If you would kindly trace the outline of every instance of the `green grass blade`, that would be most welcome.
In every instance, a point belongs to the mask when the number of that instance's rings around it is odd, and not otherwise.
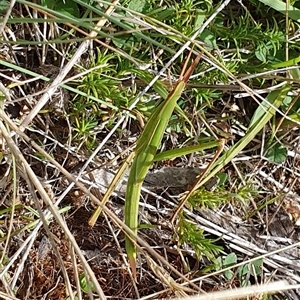
[[[137,233],[138,225],[138,211],[141,188],[147,173],[152,164],[159,145],[163,137],[164,131],[171,116],[177,101],[179,98],[186,84],[182,80],[165,101],[160,104],[150,118],[144,129],[144,130],[137,143],[135,153],[136,153],[129,176],[127,186],[125,201],[125,224],[132,229],[135,234]],[[134,277],[136,277],[136,267],[135,263],[136,259],[136,247],[134,241],[134,237],[130,237],[126,236],[125,241],[126,250]]]
[[[276,111],[274,107],[278,108],[282,103],[287,94],[291,88],[290,85],[286,85],[280,90],[273,91],[268,95],[266,99],[273,105],[269,106],[270,105],[264,106],[267,108],[264,114],[258,119],[256,121],[248,130],[245,136],[239,141],[216,161],[215,166],[216,166],[201,183],[202,184],[206,183],[210,179],[214,176],[227,164],[244,149],[263,128],[270,119],[274,116]]]
[[[288,9],[286,12],[286,3],[280,0],[258,0],[261,2],[271,7],[277,11],[285,15],[287,12],[288,14],[288,16],[292,19],[299,22],[300,20],[300,10],[291,5],[288,5]]]
[[[153,161],[156,162],[156,161],[160,161],[170,159],[181,156],[190,154],[196,152],[202,151],[208,149],[216,147],[219,145],[219,141],[211,141],[213,142],[209,142],[202,144],[196,145],[182,148],[174,149],[163,152],[156,155],[155,156]]]

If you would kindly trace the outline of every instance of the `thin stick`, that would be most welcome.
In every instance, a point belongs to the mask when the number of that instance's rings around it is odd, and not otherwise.
[[[111,182],[101,202],[103,206],[106,205],[107,202],[123,177],[129,166],[135,154],[133,151],[127,158],[118,171]],[[89,226],[94,226],[98,218],[102,211],[102,206],[98,206],[98,207],[90,218],[88,222]]]

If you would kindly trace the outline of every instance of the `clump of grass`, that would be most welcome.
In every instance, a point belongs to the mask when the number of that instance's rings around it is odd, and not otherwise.
[[[73,55],[74,50],[83,40],[83,34],[91,31],[102,16],[106,20],[95,40],[91,41],[89,56],[79,62],[78,71],[84,73],[78,80],[68,83],[82,93],[73,93],[68,102],[67,117],[70,125],[72,141],[62,147],[69,150],[62,155],[68,156],[75,149],[88,155],[96,148],[104,135],[108,135],[123,115],[128,114],[122,126],[118,128],[118,139],[110,139],[112,145],[122,138],[124,129],[133,134],[123,143],[132,146],[143,125],[160,102],[166,98],[180,71],[186,55],[181,55],[153,86],[143,96],[132,110],[128,111],[137,96],[178,50],[185,41],[189,40],[193,32],[210,17],[223,1],[161,1],[161,7],[157,7],[157,1],[129,0],[115,7],[110,14],[106,15],[107,3],[79,1],[43,1],[39,4],[18,2],[8,21],[6,30],[2,37],[1,64],[7,68],[3,83],[9,91],[13,101],[20,103],[20,115],[16,118],[18,125],[23,117],[35,104],[29,95],[33,88],[20,80],[31,79],[32,74],[21,70],[39,63],[52,62],[56,65]],[[211,21],[197,38],[198,43],[193,50],[205,52],[205,58],[197,67],[196,76],[190,80],[191,86],[185,90],[169,123],[162,148],[177,147],[176,143],[169,143],[169,137],[175,137],[182,145],[191,144],[216,135],[212,124],[221,119],[234,129],[235,138],[227,142],[228,150],[215,167],[225,167],[231,162],[226,158],[244,154],[236,150],[241,140],[250,156],[261,154],[251,146],[265,137],[259,133],[247,140],[253,126],[259,123],[269,107],[257,108],[262,99],[256,103],[249,98],[236,100],[235,93],[229,89],[224,94],[215,84],[236,84],[235,77],[240,79],[250,87],[265,89],[287,79],[283,76],[289,75],[294,85],[290,85],[290,93],[278,106],[278,116],[281,111],[291,118],[286,125],[287,118],[281,122],[275,114],[269,125],[264,127],[268,137],[265,143],[269,149],[263,152],[270,166],[284,164],[289,150],[295,147],[291,131],[288,139],[281,126],[299,126],[299,103],[292,92],[296,92],[295,85],[300,79],[297,71],[266,77],[258,74],[297,64],[299,60],[291,61],[286,66],[284,60],[298,58],[299,43],[287,40],[294,35],[299,26],[295,21],[289,19],[289,24],[285,24],[285,16],[256,0],[252,0],[243,5],[235,2],[226,7]],[[218,246],[217,240],[206,235],[192,219],[183,214],[179,219],[176,236],[179,246],[192,248],[198,259],[206,256],[213,264],[202,272],[220,271],[224,268],[236,264],[241,258],[235,253],[225,253],[228,249]],[[238,204],[246,208],[250,197],[257,201],[253,188],[246,186],[236,189],[228,186],[228,191],[220,185],[214,192],[199,188],[190,199],[190,204],[196,211],[204,207],[212,210],[227,204]],[[20,148],[41,179],[59,184],[55,175],[57,170],[43,158],[38,158],[26,144],[20,143]],[[48,150],[55,126],[55,109],[36,118],[29,130],[38,131],[44,143],[39,142]],[[225,272],[226,282],[235,281],[240,287],[251,283],[250,277],[260,277],[262,262],[237,268],[234,272]],[[76,259],[74,255],[72,288],[78,284],[76,293],[80,293],[80,284],[85,286],[84,292],[94,291],[94,286],[84,271],[76,278]],[[11,233],[12,240],[18,239],[18,245],[36,223],[35,208],[26,213],[25,229]],[[122,286],[121,296],[136,298],[153,292],[148,290],[138,296],[138,288],[129,291]],[[14,224],[16,218],[8,204],[8,211],[2,208],[1,216]],[[3,256],[2,265],[7,264],[13,255],[11,248]],[[67,275],[71,265],[69,261],[57,268],[57,275],[63,269]],[[69,240],[62,240],[63,257],[67,257]],[[0,4],[1,16],[8,8],[8,2],[3,0]],[[6,96],[1,89],[0,99],[7,113]],[[108,240],[111,244],[119,229],[113,228]],[[7,291],[17,291],[22,284],[16,279],[13,287]],[[60,285],[62,291],[66,291],[69,279]],[[22,192],[18,191],[20,201],[28,201]],[[231,102],[238,106],[238,111],[229,110]],[[8,148],[1,152],[1,158],[11,152]],[[139,119],[139,127],[134,131],[132,124]],[[33,270],[24,268],[25,279]],[[5,230],[1,230],[1,242],[6,239]],[[5,54],[8,50],[13,53],[7,61]],[[146,278],[147,286],[153,280],[152,275]],[[110,232],[104,229],[103,240]],[[111,264],[100,268],[111,270]],[[65,190],[64,182],[57,190]],[[238,118],[240,126],[232,123]],[[9,189],[3,196],[12,195]],[[22,217],[17,208],[14,214]],[[27,181],[27,176],[22,170],[21,174]],[[199,88],[199,84],[204,84],[209,87]],[[103,278],[102,273],[97,273],[98,278]],[[125,274],[122,282],[128,282]],[[55,158],[62,159],[53,151]],[[123,264],[118,262],[117,269]],[[33,284],[29,282],[28,286],[32,288]],[[238,162],[236,168],[241,168]]]

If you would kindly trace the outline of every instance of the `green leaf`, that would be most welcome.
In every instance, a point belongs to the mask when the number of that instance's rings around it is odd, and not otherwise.
[[[227,277],[225,278],[229,280],[233,279],[234,275],[234,272],[231,270],[227,270],[225,271],[224,272],[224,276]]]
[[[272,67],[275,68],[285,68],[291,66],[293,66],[300,62],[300,56],[293,58],[287,61],[285,61],[277,63],[272,64]]]
[[[207,29],[205,29],[200,36],[200,39],[204,42],[211,48],[210,50],[218,49],[217,42],[216,44],[216,39],[212,32]]]
[[[250,274],[253,276],[259,276],[261,273],[262,269],[263,259],[261,258],[256,260],[251,263],[252,266],[250,270]]]
[[[248,274],[249,272],[249,264],[246,264],[238,268],[238,273],[240,277],[244,277],[243,276]]]
[[[255,55],[257,59],[264,63],[268,62],[267,61],[267,57],[268,51],[267,47],[263,44],[259,46],[255,51]]]
[[[254,113],[250,123],[249,128],[253,126],[258,122],[263,119],[266,114],[266,113],[271,107],[269,103],[273,104],[280,101],[280,104],[282,104],[286,96],[288,90],[288,86],[285,87],[278,91],[273,91],[269,93],[266,99],[268,101],[263,101],[259,106]],[[276,105],[274,106],[278,106],[280,105]],[[274,116],[275,112],[273,112]]]
[[[300,77],[300,72],[298,68],[296,69],[292,69],[291,68],[290,73],[292,77],[292,78],[299,79]]]
[[[284,111],[288,111],[286,110],[290,109],[290,105],[292,102],[294,98],[295,97],[290,96],[286,96],[282,104],[282,108]]]
[[[41,4],[45,7],[52,9],[67,16],[75,17],[78,18],[79,16],[79,10],[77,4],[72,0],[42,0]]]
[[[195,23],[194,26],[194,30],[195,30],[200,27],[203,23],[206,17],[206,14],[204,10],[200,9],[196,9],[195,13],[196,13]]]
[[[4,101],[6,98],[4,94],[0,91],[0,102]]]
[[[155,162],[169,159],[172,159],[180,156],[187,155],[194,152],[199,151],[197,152],[212,148],[216,147],[219,145],[219,141],[211,141],[213,142],[209,142],[191,146],[169,150],[156,154],[153,161]]]
[[[217,271],[221,270],[222,266],[222,259],[220,255],[214,262],[215,266],[215,270]]]
[[[147,1],[143,0],[131,0],[128,6],[129,10],[130,9],[137,12],[142,13],[146,10],[147,5]]]
[[[9,2],[5,0],[0,0],[0,12],[4,12],[8,9],[9,5]]]
[[[226,268],[233,265],[237,263],[237,257],[235,253],[230,253],[230,254],[226,256],[223,262],[223,264],[224,268]],[[224,276],[229,280],[231,280],[234,276],[234,272],[231,270],[228,270],[224,271]]]
[[[90,281],[88,281],[85,275],[86,274],[82,274],[79,276],[80,282],[80,286],[83,292],[88,293],[89,290],[94,291],[95,291],[95,287],[94,284]]]
[[[138,37],[133,36],[123,34],[125,35],[116,38],[115,36],[112,40],[115,46],[116,46],[122,49],[132,49],[133,45],[138,42]]]
[[[219,178],[218,185],[218,186],[222,186],[223,185],[227,182],[228,178],[228,174],[224,173],[219,173],[215,176]]]
[[[78,18],[79,18],[80,14],[79,15],[79,10],[77,4],[72,0],[65,0],[61,2],[60,3],[57,7],[58,11],[66,15],[72,16]]]
[[[155,18],[156,19],[160,21],[166,20],[167,18],[171,18],[174,14],[176,11],[173,7],[169,7],[167,8],[162,10],[155,13],[156,14],[150,14],[153,15]]]
[[[276,163],[280,163],[284,162],[287,156],[287,151],[286,147],[285,147],[280,143],[276,143],[274,146],[267,151],[266,156],[270,161]]]
[[[261,2],[271,7],[277,11],[285,15],[286,13],[286,4],[284,1],[280,0],[258,0]],[[287,11],[289,18],[299,22],[300,20],[300,10],[290,5],[288,5],[288,9]]]
[[[224,267],[228,267],[233,265],[237,263],[237,257],[235,253],[230,253],[230,254],[226,256],[223,263]]]

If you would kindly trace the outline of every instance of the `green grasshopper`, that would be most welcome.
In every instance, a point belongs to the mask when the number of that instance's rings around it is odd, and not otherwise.
[[[202,55],[202,53],[199,54],[185,73],[185,70],[192,52],[190,52],[179,78],[176,84],[164,102],[161,103],[153,113],[146,125],[142,134],[138,140],[134,151],[135,155],[129,176],[127,185],[125,201],[125,223],[136,235],[138,227],[138,212],[141,189],[144,180],[154,160],[156,153],[164,134],[167,125],[177,103],[177,102],[185,88],[186,84],[190,77],[194,69],[199,62]],[[134,277],[136,277],[136,249],[134,236],[126,236],[125,245],[129,261]]]

